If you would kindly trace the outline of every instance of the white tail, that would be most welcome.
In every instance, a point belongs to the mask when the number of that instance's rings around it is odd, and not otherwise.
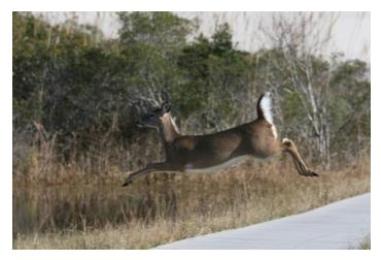
[[[181,135],[170,114],[170,106],[168,101],[164,102],[159,109],[157,108],[143,117],[139,124],[144,127],[153,127],[159,130],[160,134],[165,145],[166,160],[163,162],[150,164],[145,168],[129,175],[123,186],[130,184],[135,178],[146,175],[153,172],[174,171],[183,171],[191,169],[203,169],[223,164],[228,161],[246,155],[262,158],[266,158],[282,152],[290,154],[296,169],[299,174],[305,176],[319,176],[315,172],[308,168],[298,151],[297,147],[293,141],[286,138],[281,142],[278,139],[276,128],[274,124],[271,109],[271,100],[270,93],[266,93],[259,98],[257,104],[257,108],[258,118],[253,121],[224,131],[206,135]]]
[[[273,124],[273,119],[272,106],[271,93],[267,91],[259,101],[259,107],[261,110],[265,120],[272,124]]]

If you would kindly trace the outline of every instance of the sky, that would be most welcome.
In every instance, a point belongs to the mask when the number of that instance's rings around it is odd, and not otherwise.
[[[335,21],[332,31],[332,36],[331,40],[324,49],[322,55],[329,55],[336,52],[342,52],[345,58],[352,59],[360,59],[369,62],[370,58],[370,13],[366,12],[325,12],[318,15],[320,18],[316,28],[324,33],[328,30],[328,23],[334,19]],[[217,25],[226,22],[231,26],[233,34],[233,41],[238,49],[253,52],[262,47],[268,47],[268,42],[260,36],[259,27],[270,30],[272,22],[273,12],[176,12],[179,16],[190,19],[198,18],[200,27],[199,31],[209,36],[213,33]],[[107,12],[50,12],[48,13],[42,13],[43,17],[53,23],[59,23],[64,21],[69,18],[75,18],[82,24],[86,23],[98,26],[103,32],[106,37],[117,37],[120,26],[115,13]],[[299,14],[292,12],[282,13],[289,19],[293,19]],[[306,16],[311,13],[305,13]]]

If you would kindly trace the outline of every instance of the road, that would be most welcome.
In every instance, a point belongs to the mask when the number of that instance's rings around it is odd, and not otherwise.
[[[304,213],[246,227],[232,230],[228,230],[220,232],[178,241],[157,247],[157,249],[347,249],[357,247],[364,238],[370,234],[370,193],[362,195],[336,202]]]

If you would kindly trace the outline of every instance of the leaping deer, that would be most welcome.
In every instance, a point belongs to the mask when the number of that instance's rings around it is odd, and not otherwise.
[[[171,116],[170,109],[170,104],[167,99],[161,106],[146,114],[138,123],[142,127],[148,127],[158,129],[164,142],[166,160],[163,162],[149,164],[143,169],[135,172],[129,175],[123,185],[124,186],[131,184],[134,179],[154,172],[173,171],[182,171],[201,169],[205,169],[231,161],[235,158],[247,155],[259,158],[267,158],[282,152],[288,153],[292,158],[296,169],[299,174],[303,176],[318,176],[318,174],[311,170],[305,163],[300,155],[296,146],[292,140],[285,138],[281,141],[278,138],[277,130],[273,122],[270,93],[268,92],[260,96],[257,103],[257,118],[253,121],[216,133],[204,135],[181,135]]]

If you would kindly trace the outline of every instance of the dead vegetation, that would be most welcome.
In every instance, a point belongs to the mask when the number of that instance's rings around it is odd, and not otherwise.
[[[320,21],[333,27],[335,14],[297,13],[293,22],[287,18],[287,13],[268,13],[274,18],[270,26],[249,34],[257,40],[269,40],[270,46],[252,53],[238,50],[233,40],[233,33],[227,23],[218,25],[210,38],[199,35],[192,21],[168,12],[122,12],[117,14],[122,26],[117,38],[111,41],[103,37],[96,26],[81,26],[72,18],[64,24],[53,26],[30,13],[13,12],[13,247],[19,249],[44,248],[54,249],[63,248],[148,248],[179,239],[220,230],[248,225],[305,211],[340,199],[369,191],[370,183],[369,149],[370,145],[370,64],[360,60],[350,60],[333,53],[331,58],[320,55],[319,49],[323,49],[331,37],[332,29],[326,33],[318,30]],[[128,188],[120,187],[127,173],[144,167],[148,162],[163,161],[163,149],[157,132],[136,127],[135,98],[148,97],[163,90],[169,91],[181,131],[188,134],[204,134],[223,130],[254,119],[255,101],[262,92],[270,91],[274,93],[275,124],[279,126],[279,136],[293,138],[300,146],[300,152],[308,163],[320,174],[320,178],[307,178],[297,175],[290,160],[284,158],[267,161],[248,161],[213,175],[157,174],[139,180]],[[188,38],[195,35],[195,39],[189,43]]]
[[[57,177],[55,182],[31,181],[23,182],[21,177],[14,178],[13,220],[14,240],[14,248],[20,249],[47,248],[51,249],[120,248],[148,248],[184,238],[231,228],[244,226],[305,211],[344,198],[367,192],[370,188],[369,156],[363,155],[341,170],[322,171],[319,178],[300,177],[294,170],[291,162],[282,158],[269,161],[248,160],[236,166],[212,175],[206,174],[157,174],[138,181],[127,188],[120,187],[123,174],[111,168],[104,175],[91,178],[82,170],[73,166],[55,166],[62,171],[62,176],[71,176],[64,180]]]

